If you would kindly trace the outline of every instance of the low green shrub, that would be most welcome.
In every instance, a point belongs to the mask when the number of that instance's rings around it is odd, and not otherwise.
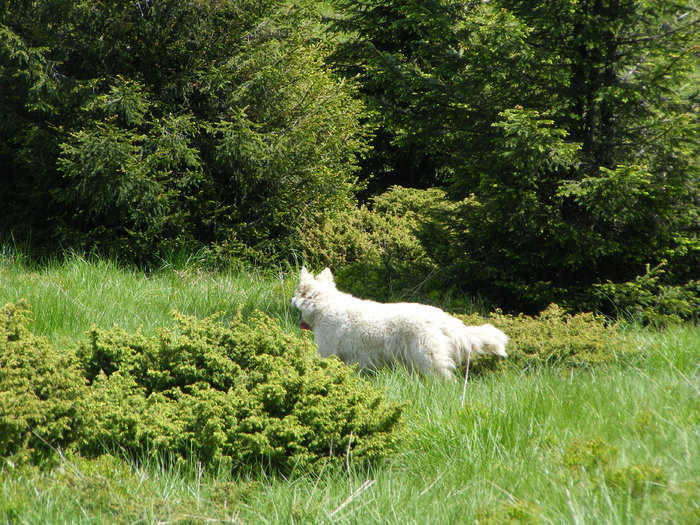
[[[646,273],[637,277],[632,281],[621,283],[607,282],[593,286],[593,293],[598,297],[600,302],[612,304],[618,316],[630,318],[636,322],[658,326],[662,326],[692,319],[697,320],[700,309],[700,281],[689,281],[682,285],[670,285],[664,283],[665,267],[663,263],[653,268],[647,267]]]
[[[647,462],[619,465],[619,449],[601,437],[594,437],[587,440],[575,439],[570,442],[563,454],[562,461],[566,469],[595,477],[601,474],[606,485],[614,489],[626,491],[633,496],[639,496],[667,482],[667,475],[662,468]]]
[[[618,448],[612,445],[602,438],[595,437],[588,440],[575,439],[569,444],[564,453],[563,458],[563,462],[566,467],[571,470],[576,471],[590,472],[598,468],[607,468],[617,457],[619,453]]]
[[[657,466],[645,462],[607,469],[604,476],[607,485],[620,490],[626,491],[635,496],[642,495],[644,492],[667,483],[667,476],[664,470]]]
[[[517,500],[505,502],[493,508],[487,508],[478,512],[476,518],[476,523],[486,525],[516,525],[537,524],[542,523],[542,517],[543,509],[537,505],[527,501]]]
[[[322,216],[304,217],[299,228],[304,261],[312,267],[328,266],[338,268],[357,263],[372,264],[381,263],[426,263],[428,258],[416,232],[425,225],[432,214],[455,208],[455,204],[447,199],[444,192],[436,188],[424,190],[394,186],[384,193],[373,198],[369,204],[336,212],[329,212]]]
[[[90,339],[77,350],[92,382],[91,393],[95,409],[91,413],[93,431],[85,442],[85,449],[96,452],[106,445],[144,453],[154,451],[182,458],[192,454],[205,461],[230,463],[235,469],[258,465],[287,473],[296,467],[311,468],[330,459],[343,459],[349,454],[356,459],[377,459],[387,454],[396,442],[401,407],[384,402],[381,394],[338,360],[319,358],[309,340],[283,332],[273,320],[261,314],[243,323],[240,314],[227,327],[213,321],[176,315],[178,330],[163,330],[155,337],[127,333],[120,329],[90,331]]]
[[[10,303],[0,309],[0,457],[8,458],[14,462],[23,462],[34,456],[44,456],[53,452],[52,448],[65,447],[80,437],[83,430],[82,422],[86,411],[85,398],[87,388],[74,353],[54,350],[46,338],[36,336],[29,331],[28,326],[31,320],[29,306],[26,301],[20,301],[15,304]]]
[[[569,314],[557,305],[552,304],[535,317],[521,314],[516,316],[497,312],[485,317],[476,314],[457,316],[468,325],[477,325],[488,322],[504,331],[510,338],[507,350],[509,355],[508,360],[492,359],[480,359],[474,363],[474,371],[484,370],[495,367],[512,366],[527,368],[557,363],[569,366],[584,366],[613,361],[623,355],[631,355],[636,351],[633,341],[619,330],[618,326],[607,324],[604,319],[591,313]]]
[[[335,359],[320,359],[308,339],[284,333],[272,319],[260,314],[243,323],[240,313],[228,327],[209,319],[197,319],[176,314],[177,330],[163,330],[152,338],[127,333],[120,329],[104,330],[92,329],[88,340],[78,350],[91,383],[90,435],[85,438],[82,448],[97,453],[106,446],[139,452],[155,452],[183,458],[193,455],[205,461],[223,462],[242,469],[258,466],[287,473],[296,468],[313,468],[327,461],[344,461],[349,456],[357,460],[374,460],[386,456],[397,442],[401,407],[386,403],[378,390],[372,388],[350,368]]]
[[[446,272],[437,266],[426,251],[426,246],[432,242],[450,242],[452,234],[447,217],[457,213],[460,208],[468,204],[470,200],[456,202],[448,198],[445,192],[437,188],[418,189],[395,186],[376,196],[368,204],[318,216],[302,218],[300,233],[303,259],[308,266],[316,268],[333,267],[339,288],[356,296],[381,301],[405,300],[427,302],[454,310],[470,311],[475,298],[467,298],[458,285],[447,286]],[[438,222],[435,217],[445,219]]]
[[[115,451],[141,457],[145,455],[210,462],[240,470],[260,469],[288,474],[295,470],[313,470],[328,462],[375,461],[391,453],[400,438],[401,405],[386,402],[382,394],[337,359],[320,359],[308,337],[284,333],[275,321],[260,313],[245,322],[239,312],[228,327],[211,319],[197,319],[176,314],[177,329],[162,331],[151,337],[114,328],[110,330],[92,329],[76,350],[55,351],[46,339],[34,336],[27,328],[30,318],[26,302],[7,305],[0,312],[0,455],[13,461],[33,459],[63,449],[92,456]]]

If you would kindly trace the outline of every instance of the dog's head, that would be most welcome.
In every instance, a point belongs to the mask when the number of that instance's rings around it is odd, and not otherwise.
[[[329,267],[325,269],[315,277],[303,267],[300,272],[300,279],[293,298],[292,299],[292,306],[300,310],[301,314],[301,321],[300,325],[302,329],[313,329],[320,296],[327,292],[336,290],[332,273]]]

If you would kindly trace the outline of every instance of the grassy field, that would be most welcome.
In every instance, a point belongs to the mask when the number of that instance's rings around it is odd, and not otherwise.
[[[528,371],[508,370],[476,378],[468,382],[464,404],[461,385],[414,377],[401,370],[383,370],[368,380],[385,391],[388,398],[405,403],[406,438],[396,456],[368,471],[352,464],[326,469],[319,475],[300,475],[287,479],[252,475],[241,477],[195,463],[175,467],[108,456],[93,460],[68,455],[51,466],[15,467],[5,461],[0,467],[0,523],[356,523],[360,524],[561,523],[588,524],[700,523],[700,327],[683,326],[657,331],[629,328],[645,352],[633,361],[574,371],[555,367]],[[287,331],[297,331],[297,315],[288,304],[297,278],[286,271],[275,275],[252,272],[213,273],[168,267],[150,276],[117,268],[106,261],[89,261],[77,257],[38,269],[7,258],[0,262],[0,305],[23,297],[31,301],[34,317],[31,329],[59,346],[74,343],[93,323],[105,328],[116,324],[131,330],[171,326],[170,310],[201,316],[222,312],[224,319],[241,307],[245,313],[257,308],[274,316]]]

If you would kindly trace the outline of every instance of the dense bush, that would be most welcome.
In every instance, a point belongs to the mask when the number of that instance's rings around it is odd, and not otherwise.
[[[561,308],[553,304],[536,316],[514,315],[495,313],[485,317],[474,315],[457,316],[467,324],[479,324],[489,322],[501,329],[510,337],[507,351],[509,355],[507,360],[480,360],[475,363],[475,371],[495,366],[516,366],[525,368],[536,367],[548,364],[562,364],[566,366],[586,366],[613,361],[623,356],[630,356],[638,350],[633,341],[622,333],[616,325],[607,325],[604,319],[591,313],[568,314]]]
[[[618,283],[607,282],[593,286],[593,293],[599,297],[602,304],[608,303],[618,316],[628,318],[640,323],[656,325],[664,325],[690,319],[698,320],[700,309],[700,281],[693,280],[681,285],[664,284],[664,263],[654,268],[647,267],[646,273],[637,277],[633,281]]]
[[[26,303],[5,306],[0,315],[0,455],[26,459],[59,446],[90,455],[119,451],[135,455],[152,454],[184,459],[190,457],[239,469],[261,469],[289,474],[293,469],[311,470],[326,462],[378,460],[391,452],[399,437],[401,406],[385,402],[381,393],[371,387],[350,368],[335,359],[320,359],[309,340],[284,333],[274,321],[261,314],[244,323],[239,314],[228,327],[211,320],[177,316],[178,329],[161,331],[151,338],[117,329],[91,330],[87,341],[80,344],[76,352],[54,350],[45,339],[34,336],[27,330],[28,314]]]
[[[367,204],[334,213],[305,218],[300,230],[304,260],[311,266],[341,268],[354,263],[375,264],[417,264],[429,262],[424,248],[417,235],[418,231],[430,226],[430,217],[456,210],[457,204],[449,201],[443,190],[435,188],[424,190],[395,186],[371,199]]]
[[[86,383],[74,355],[69,352],[61,352],[51,347],[47,339],[33,335],[27,327],[31,319],[28,304],[22,300],[15,304],[8,304],[0,309],[0,457],[7,457],[15,461],[25,461],[32,456],[41,456],[53,453],[52,448],[68,446],[81,436],[84,429],[83,422],[86,412]]]
[[[470,200],[455,202],[449,199],[444,191],[437,188],[418,189],[393,186],[383,193],[372,198],[367,204],[349,208],[341,212],[305,218],[300,229],[300,241],[303,249],[302,254],[306,263],[313,267],[321,268],[327,266],[336,269],[336,279],[343,290],[361,297],[384,301],[410,297],[416,293],[453,308],[461,308],[464,302],[454,298],[440,270],[429,256],[425,248],[432,243],[450,242],[451,234],[448,218],[461,208],[470,204]]]
[[[90,379],[95,411],[91,410],[93,432],[87,437],[84,447],[97,452],[106,444],[129,450],[147,451],[151,449],[182,457],[192,454],[206,461],[225,461],[237,468],[262,467],[289,473],[294,467],[309,468],[330,459],[350,457],[360,460],[381,458],[390,451],[396,440],[401,408],[384,402],[380,393],[372,389],[350,369],[337,360],[319,358],[309,340],[283,333],[271,318],[259,314],[245,324],[238,315],[228,328],[211,320],[177,316],[178,330],[162,331],[152,339],[115,329],[107,331],[92,329],[89,340],[78,349]]]

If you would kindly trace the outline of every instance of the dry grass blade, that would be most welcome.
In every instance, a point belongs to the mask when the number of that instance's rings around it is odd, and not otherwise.
[[[330,513],[330,517],[334,516],[341,511],[350,504],[364,492],[372,486],[377,480],[365,480],[362,485],[357,489],[344,501],[335,509]]]

